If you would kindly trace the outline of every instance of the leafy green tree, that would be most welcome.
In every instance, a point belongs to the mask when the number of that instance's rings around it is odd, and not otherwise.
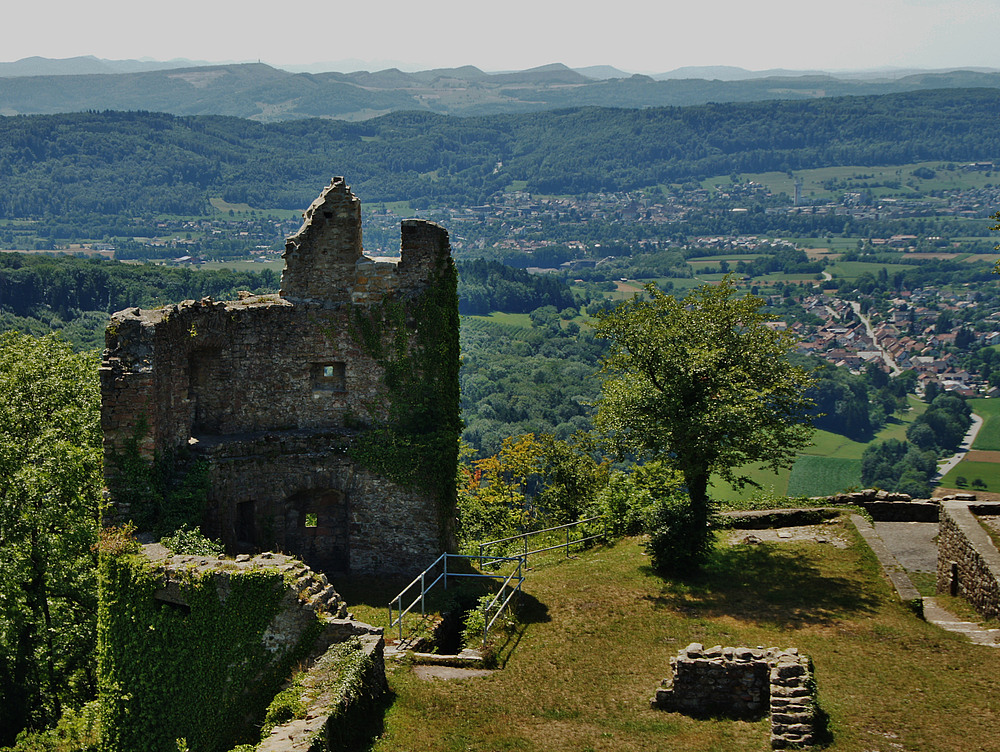
[[[539,506],[558,523],[571,522],[591,513],[594,508],[598,494],[608,482],[609,462],[598,459],[596,443],[592,435],[580,432],[564,442],[549,434],[540,434],[537,438],[540,449],[540,471],[542,487],[535,500]]]
[[[596,319],[597,334],[612,340],[603,368],[605,378],[596,421],[622,449],[655,458],[683,475],[689,499],[692,527],[702,539],[691,541],[697,550],[708,536],[709,501],[706,488],[713,472],[739,487],[751,481],[737,469],[753,462],[774,469],[791,465],[798,450],[808,444],[812,433],[807,417],[814,403],[805,394],[812,381],[808,373],[787,360],[795,341],[789,334],[766,327],[762,300],[753,296],[739,297],[729,277],[716,286],[703,285],[679,300],[648,284],[646,298],[637,296]]]
[[[99,527],[102,453],[97,366],[93,354],[74,354],[70,346],[53,335],[38,339],[16,333],[0,334],[0,731],[0,744],[12,742],[11,736],[24,727],[39,729],[56,722],[64,706],[78,705],[92,696],[95,684],[92,658],[95,645],[96,590],[94,545]]]

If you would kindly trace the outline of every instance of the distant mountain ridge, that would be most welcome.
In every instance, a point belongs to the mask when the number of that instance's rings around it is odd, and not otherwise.
[[[772,100],[799,100],[851,95],[875,95],[943,88],[1000,88],[1000,70],[923,71],[898,75],[901,71],[873,71],[838,74],[778,70],[754,72],[732,67],[690,67],[655,76],[629,74],[607,66],[574,70],[558,62],[521,71],[490,73],[473,66],[406,72],[394,67],[378,71],[295,73],[261,63],[198,65],[183,61],[160,63],[145,61],[108,61],[85,57],[58,61],[30,58],[14,63],[0,63],[0,115],[49,114],[94,110],[153,111],[182,115],[226,115],[268,122],[316,117],[357,121],[405,109],[464,116],[528,112],[584,106],[638,108]],[[126,70],[144,66],[162,66],[154,69]]]

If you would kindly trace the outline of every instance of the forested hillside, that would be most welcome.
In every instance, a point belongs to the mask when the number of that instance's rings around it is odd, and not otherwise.
[[[0,218],[28,218],[149,213],[196,214],[205,211],[212,196],[257,207],[302,209],[333,173],[345,175],[366,203],[418,199],[425,205],[476,205],[513,184],[533,193],[580,193],[627,190],[736,172],[797,170],[820,166],[894,164],[933,159],[964,161],[1000,156],[1000,90],[970,89],[790,102],[772,102],[624,110],[588,108],[526,114],[462,118],[404,111],[360,123],[312,120],[267,124],[216,116],[181,117],[143,112],[112,112],[0,118]]]
[[[363,120],[392,111],[417,110],[464,116],[537,111],[563,107],[595,106],[635,108],[769,100],[798,100],[850,95],[876,95],[941,88],[972,87],[1000,87],[1000,73],[970,71],[926,72],[891,80],[870,81],[836,75],[783,73],[750,80],[706,80],[705,73],[667,80],[618,72],[618,77],[599,81],[557,63],[527,70],[490,74],[472,66],[411,72],[394,69],[345,73],[294,73],[257,63],[201,66],[178,69],[113,73],[97,64],[86,65],[87,75],[35,75],[0,78],[0,99],[7,114],[48,114],[94,110],[155,111],[183,115],[221,114],[270,122],[317,117]]]

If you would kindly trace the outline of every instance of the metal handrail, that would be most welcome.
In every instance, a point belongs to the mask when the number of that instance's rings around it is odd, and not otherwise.
[[[565,548],[567,558],[570,554],[570,546],[574,543],[583,543],[587,541],[598,539],[608,540],[607,518],[602,516],[597,516],[535,531],[530,531],[517,535],[485,542],[479,544],[479,557],[485,557],[485,551],[488,547],[517,540],[523,540],[523,550],[520,555],[526,560],[530,555],[561,548]],[[566,533],[566,541],[558,544],[528,551],[528,537],[564,529]],[[588,523],[599,520],[603,522],[603,529],[601,533],[570,541],[570,529]]]
[[[421,573],[394,598],[389,603],[389,628],[399,625],[399,640],[403,641],[403,617],[412,612],[419,601],[422,618],[426,615],[426,594],[443,579],[446,590],[448,577],[459,577],[496,579],[496,575],[465,573],[448,571],[448,559],[478,560],[481,567],[484,560],[492,562],[516,562],[517,566],[505,580],[501,588],[501,592],[516,574],[517,585],[513,592],[519,592],[524,579],[523,573],[524,557],[509,557],[486,555],[464,555],[444,553]],[[419,582],[421,591],[404,609],[403,605],[403,597]],[[443,571],[427,585],[428,574],[443,561]],[[509,595],[498,611],[497,617],[510,600]],[[488,625],[484,634],[484,642],[488,631]],[[490,606],[496,601],[495,597]]]

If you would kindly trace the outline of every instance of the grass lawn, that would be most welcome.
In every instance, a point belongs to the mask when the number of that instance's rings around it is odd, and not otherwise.
[[[986,490],[993,491],[1000,491],[1000,463],[972,461],[963,460],[942,478],[938,485],[949,488],[959,488],[955,480],[960,476],[964,477],[969,485],[977,478],[986,483]],[[965,487],[974,492],[976,489]]]
[[[787,492],[788,496],[825,496],[841,492],[851,487],[859,487],[861,483],[861,459],[804,455],[799,457],[793,467],[788,481]]]
[[[1000,451],[1000,400],[992,399],[977,398],[968,401],[974,413],[982,417],[985,422],[979,432],[973,445],[973,449]]]
[[[912,266],[906,264],[890,263],[872,263],[861,261],[838,261],[826,269],[833,277],[855,280],[862,274],[866,272],[876,276],[881,268],[885,268],[890,275],[898,271],[912,270]]]
[[[419,679],[407,663],[389,665],[392,704],[373,752],[547,750],[764,752],[770,748],[768,723],[699,718],[649,709],[648,700],[669,672],[668,659],[692,640],[703,644],[796,647],[814,660],[820,706],[829,715],[832,752],[919,750],[940,752],[996,749],[996,728],[1000,715],[1000,651],[970,644],[915,617],[896,600],[875,559],[851,527],[840,521],[823,528],[823,535],[843,538],[850,545],[842,549],[809,541],[720,547],[703,575],[688,582],[665,581],[651,572],[637,538],[535,568],[528,574],[521,612],[522,624],[502,654],[503,668],[488,677],[448,681]],[[385,623],[389,587],[366,580],[336,582],[357,617]]]
[[[791,469],[781,469],[777,473],[752,465],[739,469],[737,472],[748,476],[759,485],[761,491],[771,494],[786,496]],[[734,488],[728,483],[713,475],[709,487],[709,495],[712,499],[720,501],[735,501],[752,495],[759,490],[751,486],[740,489]]]

